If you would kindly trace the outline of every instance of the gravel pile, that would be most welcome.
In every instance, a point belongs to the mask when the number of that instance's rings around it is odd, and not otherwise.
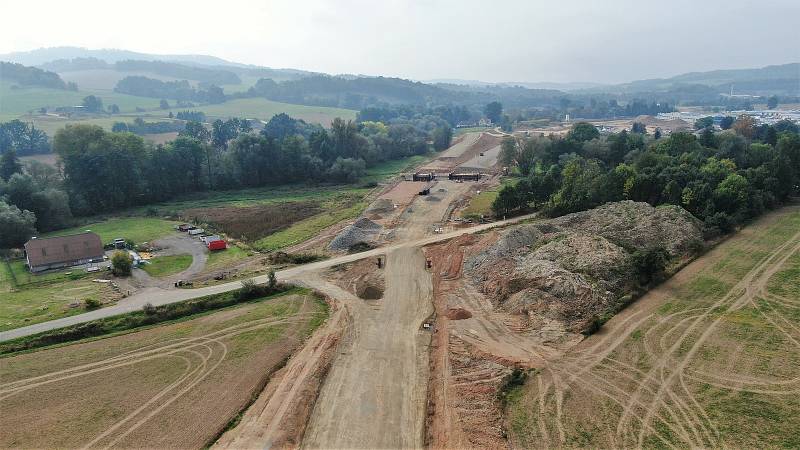
[[[365,217],[362,217],[353,224],[345,228],[333,239],[329,245],[330,249],[336,251],[347,251],[354,245],[362,243],[371,245],[376,241],[383,227],[380,225]]]

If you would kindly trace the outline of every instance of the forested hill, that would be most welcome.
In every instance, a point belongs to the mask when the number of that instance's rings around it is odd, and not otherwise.
[[[744,69],[719,70],[704,72],[693,72],[666,78],[639,80],[613,86],[605,86],[591,89],[587,91],[616,93],[657,92],[677,91],[692,86],[706,87],[717,93],[728,93],[733,83],[735,92],[756,95],[764,95],[779,94],[796,96],[800,94],[800,63],[791,63],[787,64],[767,66],[762,68]]]
[[[565,93],[554,90],[537,90],[518,87],[487,86],[483,87],[474,87],[454,85],[434,85],[397,78],[377,77],[361,77],[351,78],[323,75],[313,75],[294,80],[279,82],[265,78],[260,79],[248,92],[238,95],[264,97],[271,100],[308,105],[331,106],[359,109],[380,103],[397,104],[449,104],[484,105],[492,101],[500,101],[510,107],[523,107],[533,105],[557,104]]]
[[[76,89],[76,87],[64,82],[58,74],[33,67],[28,67],[18,64],[0,61],[0,80],[5,80],[27,86],[37,86],[58,89]]]

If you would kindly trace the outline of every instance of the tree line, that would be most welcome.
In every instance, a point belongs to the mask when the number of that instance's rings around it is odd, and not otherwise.
[[[128,76],[117,82],[114,92],[138,96],[165,99],[172,99],[180,101],[189,101],[214,104],[224,102],[227,98],[222,88],[212,84],[203,89],[193,87],[187,80],[173,81],[163,81],[142,76]]]
[[[380,162],[430,152],[431,142],[440,141],[436,148],[449,146],[449,140],[440,136],[442,122],[418,120],[387,124],[380,122],[357,122],[336,118],[328,130],[282,114],[274,116],[259,133],[244,119],[215,120],[208,128],[199,122],[188,121],[176,140],[156,146],[128,131],[107,131],[95,125],[68,125],[53,136],[52,150],[59,155],[60,171],[40,163],[32,162],[22,165],[13,151],[5,152],[0,160],[0,229],[4,230],[0,248],[18,247],[37,231],[42,232],[70,226],[73,217],[108,212],[128,207],[166,201],[183,194],[203,191],[267,186],[291,183],[356,183],[364,174],[366,169]]]
[[[786,202],[790,196],[800,194],[800,135],[796,124],[789,122],[757,127],[750,117],[739,117],[730,131],[715,132],[709,127],[698,137],[691,133],[677,132],[666,138],[657,139],[642,133],[623,132],[603,136],[589,123],[577,123],[565,137],[536,137],[525,139],[507,139],[502,143],[501,158],[504,163],[517,167],[522,177],[517,184],[503,187],[492,206],[496,215],[511,215],[531,209],[539,209],[552,216],[589,209],[604,203],[626,199],[647,202],[653,205],[668,204],[680,205],[704,222],[708,235],[729,232],[736,226]]]

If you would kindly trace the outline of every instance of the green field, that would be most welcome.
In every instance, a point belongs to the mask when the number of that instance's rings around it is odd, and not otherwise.
[[[499,192],[505,185],[513,185],[519,180],[511,177],[506,177],[502,179],[501,184],[492,188],[483,191],[473,197],[466,208],[461,213],[461,217],[468,218],[477,218],[483,216],[489,216],[493,215],[491,207]]]
[[[351,120],[355,119],[356,111],[339,108],[299,105],[277,102],[261,98],[245,98],[231,100],[220,104],[200,106],[192,108],[172,108],[173,113],[188,109],[205,112],[209,119],[236,117],[253,118],[267,121],[277,114],[285,113],[294,118],[304,120],[311,123],[319,123],[327,127],[333,119],[337,117]],[[166,117],[170,110],[160,110],[160,111],[147,114],[159,117]]]
[[[174,227],[177,223],[172,221],[148,217],[127,217],[123,218],[115,218],[87,224],[82,226],[56,231],[43,235],[43,237],[49,237],[81,233],[86,230],[90,230],[98,234],[104,244],[112,242],[116,238],[120,238],[131,240],[135,243],[148,242],[175,232]]]
[[[154,204],[134,209],[133,212],[143,214],[148,210],[154,209],[161,215],[175,215],[179,212],[186,209],[231,206],[243,207],[285,202],[292,202],[314,200],[324,201],[341,196],[362,196],[367,194],[370,189],[351,185],[314,186],[298,184],[226,191],[211,191],[194,193],[168,202]]]
[[[427,155],[416,155],[400,159],[381,162],[372,167],[366,169],[366,173],[361,180],[362,183],[380,182],[404,172],[408,172],[434,156],[432,153]]]
[[[322,230],[339,222],[354,218],[361,214],[368,204],[364,201],[360,201],[347,207],[335,208],[329,208],[326,212],[314,216],[296,223],[288,228],[256,241],[253,245],[256,249],[264,251],[270,251],[280,249],[303,242],[319,234]]]
[[[88,274],[80,270],[66,270],[40,275],[33,275],[28,272],[22,259],[9,262],[0,261],[0,331],[16,328],[36,323],[60,318],[85,312],[83,302],[87,297],[102,301],[107,300],[114,295],[107,284],[95,283],[90,280],[103,276],[96,274]],[[73,303],[79,303],[79,307],[69,307]]]
[[[25,87],[11,88],[16,84],[6,81],[0,81],[0,112],[5,118],[12,115],[20,116],[43,107],[51,108],[80,105],[83,98],[89,95],[94,95],[101,98],[104,106],[117,104],[122,112],[134,112],[137,107],[148,109],[158,108],[160,99],[145,98],[105,91],[84,90],[74,91],[37,87]]]
[[[142,269],[152,277],[163,277],[181,272],[185,270],[191,266],[193,259],[191,255],[185,254],[181,255],[175,255],[161,256],[150,259],[147,263],[142,266]]]
[[[229,244],[228,248],[224,250],[219,250],[210,252],[205,267],[206,271],[214,270],[226,267],[237,261],[245,258],[248,256],[248,252],[237,246]]]

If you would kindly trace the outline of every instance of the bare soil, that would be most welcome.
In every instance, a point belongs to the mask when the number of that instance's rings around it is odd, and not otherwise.
[[[292,224],[321,212],[323,208],[316,202],[285,202],[272,204],[243,207],[227,206],[221,207],[188,209],[181,212],[182,220],[195,220],[209,224],[221,230],[230,236],[248,241],[256,240],[287,228]]]

